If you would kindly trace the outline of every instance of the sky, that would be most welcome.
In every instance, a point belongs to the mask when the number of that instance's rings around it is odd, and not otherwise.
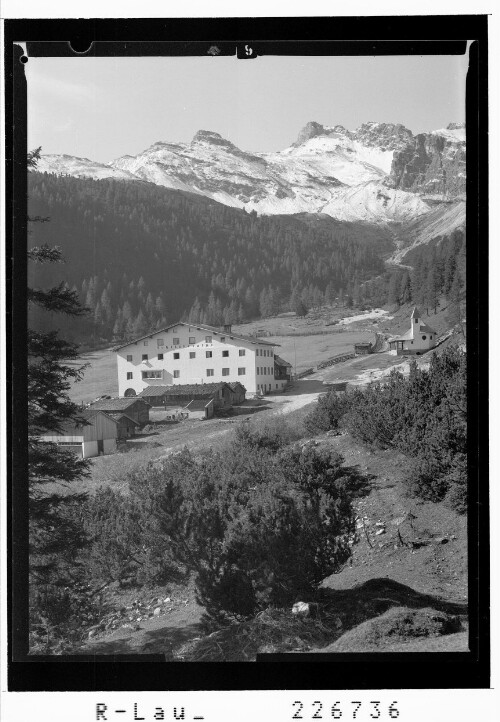
[[[351,130],[368,121],[402,123],[414,133],[426,132],[465,120],[465,83],[467,68],[467,56],[324,57],[266,57],[241,61],[233,57],[159,58],[30,58],[25,67],[28,85],[28,148],[42,147],[42,153],[67,154],[106,163],[125,154],[135,155],[158,141],[189,142],[199,129],[216,131],[243,150],[259,152],[282,150],[290,145],[307,122],[314,121],[330,126],[340,124]]]

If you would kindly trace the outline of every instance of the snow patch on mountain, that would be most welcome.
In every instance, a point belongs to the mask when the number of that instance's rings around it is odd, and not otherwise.
[[[107,164],[69,156],[42,156],[37,170],[86,177],[144,181],[172,189],[203,195],[223,204],[266,214],[326,213],[339,220],[354,221],[360,220],[380,224],[403,221],[429,213],[430,207],[418,193],[443,193],[444,181],[438,173],[442,163],[447,163],[446,187],[458,192],[463,184],[465,126],[455,123],[432,134],[415,136],[401,124],[367,122],[353,132],[340,125],[326,126],[311,121],[300,132],[296,141],[284,150],[268,153],[245,152],[213,130],[198,130],[190,143],[158,141],[137,156],[125,155]]]
[[[127,171],[111,167],[88,159],[65,155],[46,154],[48,155],[42,155],[37,164],[37,171],[42,172],[53,173],[57,175],[68,175],[76,177],[84,177],[97,179],[110,178],[110,177],[125,180],[131,180],[136,179],[135,175]]]
[[[370,182],[335,192],[331,202],[325,205],[322,212],[343,221],[354,221],[359,220],[376,223],[394,221],[401,222],[425,214],[431,209],[420,197],[412,193],[388,188],[381,183]]]
[[[432,131],[432,135],[440,136],[444,138],[448,141],[452,143],[465,143],[466,139],[466,134],[465,127],[452,128],[448,128],[444,129],[440,129]]]

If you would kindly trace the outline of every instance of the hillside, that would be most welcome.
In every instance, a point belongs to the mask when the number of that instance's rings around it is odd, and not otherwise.
[[[64,333],[80,341],[91,339],[97,341],[141,335],[159,323],[164,325],[190,315],[191,320],[218,324],[271,314],[287,308],[292,294],[306,297],[309,303],[322,303],[333,298],[340,290],[349,293],[354,277],[362,280],[379,274],[384,270],[383,258],[394,248],[390,236],[385,229],[357,223],[343,223],[324,217],[319,222],[294,216],[259,217],[198,196],[135,181],[91,180],[37,173],[29,173],[30,216],[50,217],[50,223],[34,223],[29,238],[30,247],[46,243],[59,245],[67,262],[63,265],[39,265],[31,269],[31,284],[44,287],[63,281],[78,293],[82,303],[92,310],[89,320],[76,323],[63,318],[54,319]],[[38,325],[44,322],[41,316],[34,319]]]

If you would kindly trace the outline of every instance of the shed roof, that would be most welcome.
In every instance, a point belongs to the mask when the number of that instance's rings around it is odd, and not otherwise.
[[[275,354],[274,359],[275,363],[279,366],[290,367],[291,369],[292,365],[292,364],[286,361],[279,356]]]
[[[190,411],[198,411],[205,410],[208,405],[214,400],[212,399],[206,400],[205,398],[200,400],[193,400],[188,403],[185,408]]]
[[[180,384],[174,385],[149,387],[140,392],[139,397],[148,396],[182,397],[191,396],[192,399],[195,396],[212,397],[222,388],[230,386],[224,382],[218,383],[196,384]]]
[[[118,413],[112,412],[108,414],[106,414],[118,422],[124,419],[128,420],[128,421],[137,426],[139,426],[139,423],[135,420],[126,414],[122,413]]]
[[[389,343],[395,342],[398,341],[411,340],[414,338],[413,333],[411,327],[408,331],[401,335],[396,337],[389,338]]]
[[[279,346],[279,344],[267,342],[254,336],[249,336],[224,330],[219,327],[214,327],[206,325],[196,324],[191,324],[180,321],[158,330],[134,339],[124,344],[114,347],[114,352],[143,340],[151,338],[172,328],[179,326],[183,326],[211,332],[212,334],[224,336],[228,336],[231,338],[243,340],[256,345]]]
[[[71,433],[76,429],[83,428],[84,425],[91,424],[94,419],[100,414],[106,417],[115,423],[118,421],[110,415],[99,409],[88,409],[79,410],[78,415],[79,417],[83,418],[87,424],[80,424],[70,420],[65,421],[60,427],[60,433],[56,432],[47,435],[72,435]]]
[[[92,403],[91,406],[92,409],[107,411],[122,411],[129,408],[139,400],[145,403],[144,399],[141,399],[137,396],[133,397],[128,397],[109,399],[102,399]]]
[[[137,396],[143,398],[151,397],[164,396],[167,389],[171,387],[165,385],[163,386],[149,386],[142,390]]]
[[[230,382],[227,384],[234,392],[238,386],[246,392],[246,387],[242,384],[240,382],[236,381],[237,382]]]

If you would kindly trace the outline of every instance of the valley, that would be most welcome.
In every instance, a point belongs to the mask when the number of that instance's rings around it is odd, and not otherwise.
[[[416,136],[401,125],[366,123],[354,131],[309,122],[289,149],[265,154],[244,152],[215,132],[198,131],[190,144],[159,142],[135,157],[125,156],[106,165],[67,156],[42,156],[30,178],[30,214],[51,218],[51,224],[36,224],[29,245],[35,249],[57,236],[65,262],[58,267],[36,266],[29,281],[37,288],[61,283],[89,312],[77,320],[33,310],[30,323],[42,331],[58,330],[83,350],[69,367],[88,364],[80,381],[69,388],[68,398],[81,407],[103,396],[118,397],[115,348],[179,323],[213,327],[274,344],[277,354],[291,364],[294,378],[284,393],[260,393],[211,418],[149,424],[119,445],[115,453],[89,458],[87,475],[67,483],[48,482],[47,490],[66,500],[90,540],[89,554],[80,558],[87,586],[94,589],[82,627],[58,646],[71,654],[161,653],[167,661],[254,661],[258,653],[281,651],[467,651],[466,528],[463,503],[463,453],[457,453],[456,468],[441,480],[451,463],[448,457],[426,477],[426,451],[434,426],[413,428],[411,414],[393,414],[394,400],[387,401],[388,388],[397,404],[414,402],[408,390],[418,377],[424,380],[446,373],[454,380],[444,393],[462,393],[465,291],[465,129],[459,125]],[[420,304],[438,340],[437,348],[416,357],[412,374],[410,359],[389,353],[388,338],[407,332],[414,304]],[[337,546],[321,557],[308,534],[310,500],[332,503],[313,519],[322,543],[327,536],[321,519],[327,518]],[[322,615],[292,616],[290,590],[302,573],[308,593],[299,600]],[[265,563],[241,571],[247,560],[263,558],[256,524],[270,540]],[[217,567],[222,537],[238,551]],[[376,343],[375,353],[353,356],[354,344]],[[418,454],[403,445],[409,433],[419,438]],[[312,581],[303,555],[311,552],[310,565],[323,569]],[[348,393],[329,394],[330,384],[347,383]],[[430,417],[436,412],[427,394],[418,389]],[[389,443],[376,436],[379,427],[394,435]],[[293,537],[280,536],[289,523],[297,523]],[[75,494],[87,494],[80,509],[71,503]],[[362,419],[366,400],[376,421]],[[280,526],[268,510],[288,521]],[[293,561],[284,563],[280,543]],[[322,501],[313,496],[324,482]],[[460,414],[452,421],[462,433]],[[344,505],[338,516],[332,500]],[[341,363],[324,363],[345,354]],[[290,518],[284,499],[295,509]]]

